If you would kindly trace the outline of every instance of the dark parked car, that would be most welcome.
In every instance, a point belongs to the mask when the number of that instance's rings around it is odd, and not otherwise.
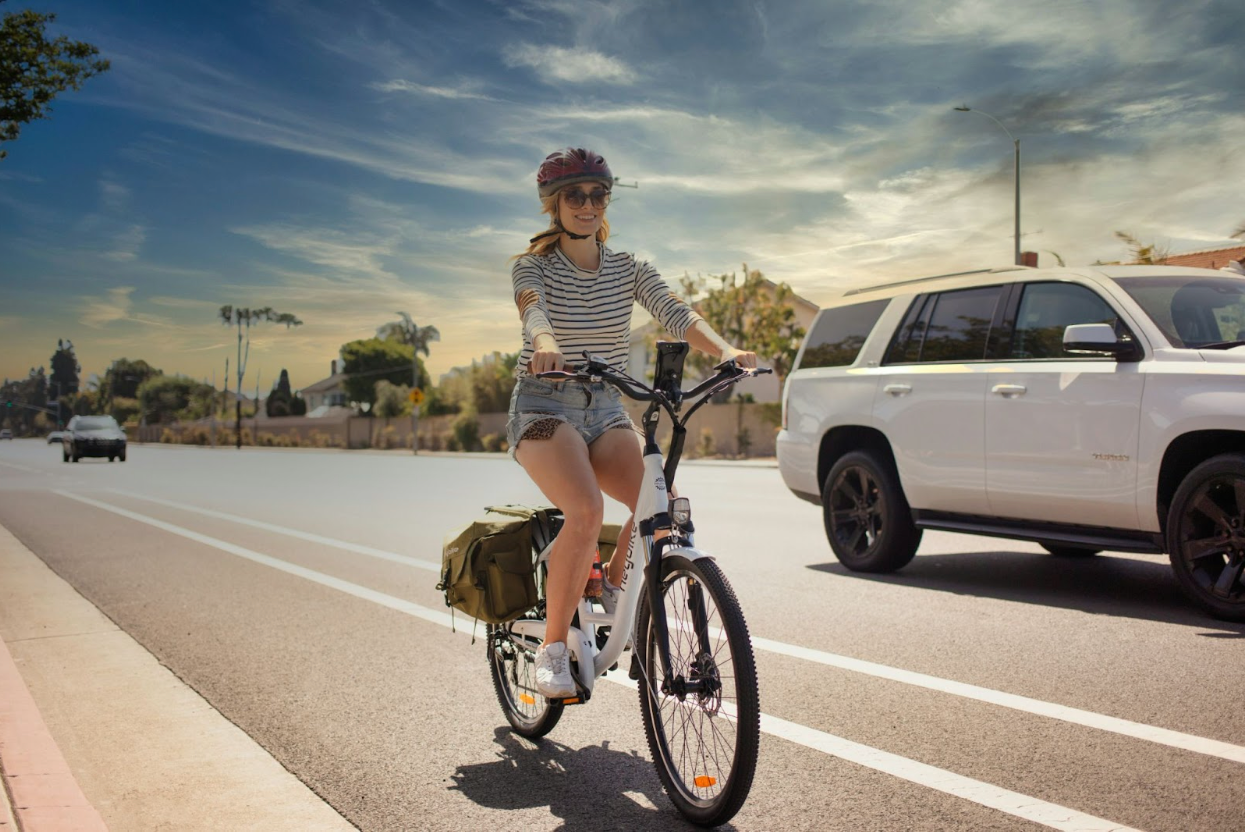
[[[11,429],[0,429],[0,440],[6,439],[11,440],[13,439],[13,435]]]
[[[126,435],[112,416],[73,416],[62,435],[63,460],[77,462],[82,456],[108,457],[110,462],[116,459],[126,461]]]

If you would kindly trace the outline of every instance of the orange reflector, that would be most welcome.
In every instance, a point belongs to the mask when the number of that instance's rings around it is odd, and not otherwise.
[[[567,698],[562,700],[563,704],[567,705],[576,704],[580,702],[580,698]]]
[[[717,781],[716,778],[710,776],[702,775],[694,778],[694,785],[699,788],[707,788],[715,785]]]
[[[520,701],[528,705],[535,705],[535,698],[528,694],[524,693],[520,693],[519,696]]]

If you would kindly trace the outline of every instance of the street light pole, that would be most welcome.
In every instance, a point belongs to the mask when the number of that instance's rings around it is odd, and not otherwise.
[[[1013,142],[1014,149],[1014,265],[1022,265],[1020,241],[1020,221],[1021,187],[1020,173],[1021,169],[1021,161],[1020,140],[1014,137],[1000,121],[992,115],[980,110],[975,110],[965,105],[952,108],[957,111],[964,112],[974,112],[986,117],[995,122]]]

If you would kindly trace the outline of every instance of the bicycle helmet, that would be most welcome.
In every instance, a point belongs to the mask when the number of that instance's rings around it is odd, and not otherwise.
[[[541,164],[537,175],[538,193],[541,198],[546,198],[564,186],[585,181],[603,181],[612,186],[614,178],[606,161],[601,155],[589,149],[568,147],[549,154]]]

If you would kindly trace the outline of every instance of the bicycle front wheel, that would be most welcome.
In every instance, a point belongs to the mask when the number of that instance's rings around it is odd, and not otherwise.
[[[552,702],[536,689],[535,650],[513,639],[503,625],[489,625],[487,632],[487,642],[490,670],[496,693],[504,714],[516,733],[522,736],[533,739],[545,736],[556,726],[562,715],[565,706],[560,702]]]
[[[641,707],[647,737],[658,775],[675,806],[691,822],[706,826],[720,825],[735,815],[745,801],[753,781],[759,748],[759,695],[753,652],[745,619],[728,581],[714,562],[671,556],[663,560],[661,593],[666,616],[671,659],[671,677],[662,672],[647,590],[642,596],[637,621],[637,657],[642,673],[639,682]]]

